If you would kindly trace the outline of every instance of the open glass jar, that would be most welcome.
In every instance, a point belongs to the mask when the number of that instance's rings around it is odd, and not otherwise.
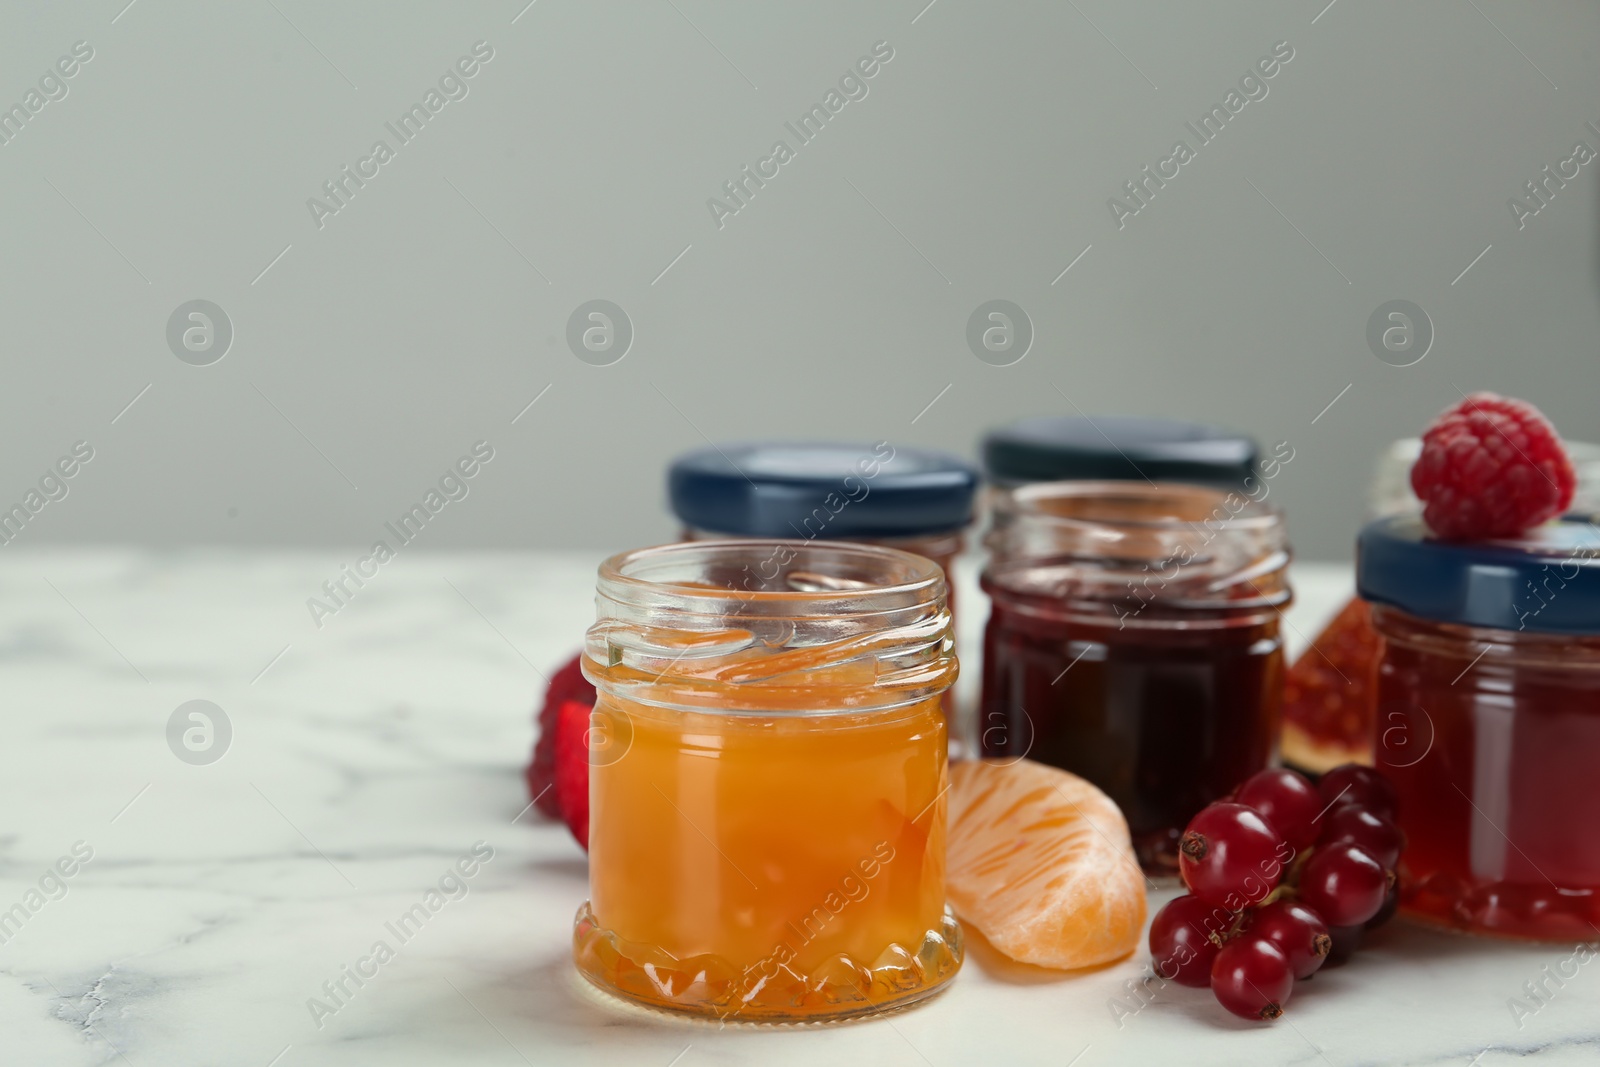
[[[1140,862],[1150,873],[1175,873],[1178,839],[1191,816],[1274,759],[1283,667],[1278,617],[1291,596],[1285,573],[1289,552],[1281,516],[1274,508],[1235,492],[1198,486],[1125,482],[1061,482],[1030,485],[997,494],[983,585],[993,600],[987,631],[977,743],[984,756],[1032,758],[1077,773],[1106,791],[1126,815]]]
[[[1415,919],[1477,933],[1554,941],[1593,940],[1600,925],[1600,791],[1593,785],[1600,762],[1600,532],[1589,517],[1572,516],[1513,541],[1454,543],[1433,540],[1416,516],[1399,516],[1368,524],[1358,542],[1358,583],[1383,642],[1377,672],[1375,743],[1377,762],[1399,792],[1399,821],[1409,840],[1401,861],[1401,910]]]
[[[590,735],[590,898],[575,920],[574,955],[579,972],[605,990],[654,1007],[752,1021],[816,1019],[874,1011],[927,996],[955,974],[963,958],[960,929],[945,908],[946,726],[938,701],[956,675],[943,573],[926,558],[870,545],[730,540],[683,543],[618,555],[600,567],[596,622],[587,635],[582,668],[599,692]]]

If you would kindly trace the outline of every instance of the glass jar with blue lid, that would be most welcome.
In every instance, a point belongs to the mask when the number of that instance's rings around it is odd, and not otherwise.
[[[668,468],[669,505],[684,527],[684,540],[754,538],[796,541],[839,540],[883,545],[931,558],[943,568],[949,583],[952,560],[963,548],[965,532],[972,522],[978,475],[976,467],[959,457],[939,451],[893,444],[887,440],[861,445],[819,442],[764,442],[712,445],[680,456]],[[785,564],[775,556],[769,566],[775,570]],[[772,576],[754,575],[755,583]]]
[[[1259,448],[1250,436],[1225,428],[1169,418],[1121,415],[1029,417],[988,433],[982,447],[986,479],[1001,488],[1048,481],[1132,481],[1195,484],[1234,489],[1255,473]]]
[[[1516,539],[1468,543],[1435,540],[1415,516],[1395,516],[1368,524],[1358,540],[1358,586],[1383,642],[1377,668],[1374,739],[1377,762],[1399,791],[1399,821],[1409,840],[1401,867],[1401,909],[1421,921],[1477,933],[1553,941],[1593,940],[1600,925],[1600,791],[1594,784],[1600,761],[1600,528],[1594,515],[1570,515]]]

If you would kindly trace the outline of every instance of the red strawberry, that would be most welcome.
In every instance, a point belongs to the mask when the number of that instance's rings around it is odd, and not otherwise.
[[[587,852],[588,846],[589,814],[589,769],[588,734],[593,705],[576,700],[566,700],[561,704],[554,733],[555,747],[554,789],[562,819]]]
[[[530,798],[534,799],[540,811],[552,818],[560,818],[562,813],[557,791],[554,787],[557,749],[556,724],[563,703],[570,700],[591,705],[596,701],[596,690],[581,673],[581,653],[563,665],[550,679],[538,718],[539,730],[531,763],[525,772]]]

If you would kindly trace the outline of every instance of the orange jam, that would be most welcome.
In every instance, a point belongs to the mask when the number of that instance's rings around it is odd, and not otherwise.
[[[591,728],[590,899],[576,918],[574,953],[579,972],[604,990],[656,1007],[747,1020],[809,1019],[867,1012],[927,995],[955,973],[963,956],[959,929],[945,912],[946,729],[939,696],[955,677],[943,578],[936,564],[905,553],[861,545],[794,544],[791,563],[758,591],[726,585],[750,558],[769,558],[772,542],[696,542],[626,554],[601,567],[600,620],[590,631],[583,667],[600,692]]]

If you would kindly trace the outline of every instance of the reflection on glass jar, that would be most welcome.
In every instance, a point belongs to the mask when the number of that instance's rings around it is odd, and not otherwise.
[[[844,544],[738,541],[686,543],[627,553],[601,565],[597,621],[589,632],[582,664],[599,692],[591,733],[590,900],[577,916],[573,951],[580,972],[601,988],[650,1006],[748,1021],[814,1019],[872,1011],[924,997],[952,977],[963,959],[959,927],[945,910],[946,728],[938,700],[956,676],[943,574],[927,559],[878,547]]]
[[[1290,555],[1279,512],[1238,493],[1196,486],[1076,482],[1036,484],[998,494],[983,585],[993,600],[986,636],[978,742],[985,756],[1025,755],[1083,776],[1108,793],[1127,817],[1141,863],[1151,872],[1175,871],[1178,837],[1191,816],[1274,758],[1282,671],[1279,612],[1291,600],[1285,570]]]
[[[1600,792],[1593,785],[1600,759],[1600,530],[1578,516],[1541,528],[1519,541],[1466,544],[1433,541],[1416,518],[1399,517],[1370,524],[1361,534],[1358,579],[1381,638],[1374,735],[1377,761],[1400,793],[1399,818],[1409,842],[1402,858],[1402,911],[1423,921],[1480,933],[1548,940],[1593,940],[1600,921]]]

